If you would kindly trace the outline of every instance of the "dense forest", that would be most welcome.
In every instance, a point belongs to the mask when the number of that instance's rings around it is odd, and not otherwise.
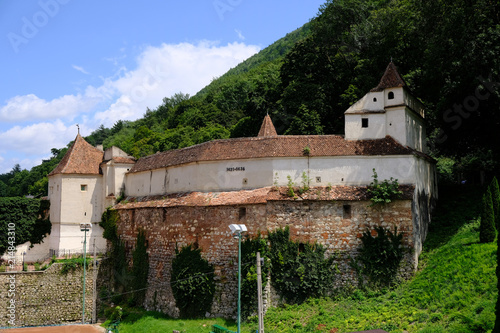
[[[180,92],[165,99],[155,110],[145,110],[144,117],[135,121],[118,121],[111,129],[101,126],[85,139],[92,144],[103,144],[105,148],[115,145],[137,158],[161,151],[185,147],[210,140],[235,137],[255,136],[266,113],[270,114],[279,134],[343,134],[343,112],[377,84],[389,62],[393,61],[415,96],[421,99],[426,108],[429,152],[438,162],[438,169],[443,181],[471,180],[478,181],[479,176],[493,173],[500,159],[500,82],[500,4],[497,0],[328,0],[319,10],[318,15],[300,29],[293,32],[231,70],[191,97]],[[46,195],[47,175],[61,159],[67,148],[52,150],[52,157],[29,171],[16,166],[9,173],[0,175],[0,196]]]

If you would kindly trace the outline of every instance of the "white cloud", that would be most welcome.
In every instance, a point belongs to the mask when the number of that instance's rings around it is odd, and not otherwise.
[[[72,65],[73,68],[78,71],[84,74],[88,74],[87,75],[89,74],[83,67],[75,65]]]
[[[99,86],[88,86],[82,94],[66,95],[48,101],[40,98],[33,94],[12,97],[0,109],[0,146],[0,168],[11,167],[23,160],[21,167],[26,168],[40,163],[42,158],[49,156],[51,148],[62,148],[75,138],[77,132],[74,123],[79,121],[82,135],[88,135],[101,124],[109,127],[119,120],[134,120],[143,116],[147,107],[153,109],[162,103],[162,99],[179,92],[193,95],[213,80],[252,55],[259,51],[259,47],[237,42],[222,46],[214,42],[203,41],[198,43],[163,44],[157,47],[148,46],[137,59],[137,64],[134,70],[120,69],[114,77],[103,78],[103,83]],[[73,65],[74,69],[84,72],[83,68]],[[14,126],[9,128],[8,123]]]
[[[15,126],[4,132],[0,133],[0,151],[13,151],[24,154],[26,156],[37,156],[50,154],[51,148],[59,148],[64,147],[72,140],[76,137],[77,130],[67,126],[59,119],[52,123],[46,122],[39,123],[23,127],[19,126]]]
[[[231,43],[225,46],[220,46],[213,42],[204,41],[197,44],[184,43],[172,45],[163,44],[159,47],[147,47],[137,59],[137,68],[122,75],[119,79],[106,81],[105,85],[108,89],[118,91],[120,95],[107,110],[96,114],[96,123],[101,123],[107,126],[111,126],[118,120],[133,120],[142,116],[148,107],[152,109],[161,104],[164,97],[168,97],[179,92],[187,93],[192,95],[211,82],[213,78],[221,75],[244,60],[259,51],[259,47],[240,43]]]
[[[245,36],[243,35],[241,30],[237,29],[235,29],[235,31],[237,34],[239,39],[241,40],[245,40]]]
[[[26,121],[43,120],[61,118],[71,118],[81,112],[89,111],[98,102],[95,98],[84,97],[81,95],[67,95],[48,101],[40,98],[33,94],[21,96],[16,96],[8,100],[6,105],[0,108],[0,121],[11,122],[19,122]]]

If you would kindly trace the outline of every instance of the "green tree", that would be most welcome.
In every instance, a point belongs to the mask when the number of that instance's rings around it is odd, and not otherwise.
[[[41,243],[46,236],[51,233],[51,224],[48,218],[49,202],[45,200],[22,198],[0,198],[0,255],[4,254],[10,247],[19,245],[29,241],[32,245]],[[14,239],[9,237],[14,235]]]
[[[490,190],[492,197],[493,206],[495,219],[495,225],[498,232],[500,229],[500,190],[498,182],[496,177],[494,177],[490,185]]]
[[[481,213],[480,234],[479,235],[481,243],[486,243],[493,242],[495,238],[495,220],[493,204],[491,192],[489,188],[488,188],[483,196],[482,200]]]

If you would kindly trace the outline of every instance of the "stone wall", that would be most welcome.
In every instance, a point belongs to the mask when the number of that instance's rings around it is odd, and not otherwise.
[[[80,268],[66,274],[60,274],[62,264],[54,263],[46,271],[30,272],[14,272],[0,273],[0,327],[15,326],[30,326],[63,324],[71,322],[81,322],[82,318],[83,274],[84,269]],[[86,323],[91,321],[93,307],[92,301],[93,289],[93,266],[89,264],[86,275],[85,316]],[[11,299],[15,300],[15,307],[11,306]]]
[[[368,207],[371,201],[293,200],[277,200],[264,203],[240,205],[202,206],[191,207],[187,206],[148,208],[120,209],[120,220],[118,224],[118,233],[125,242],[129,259],[136,240],[137,233],[140,227],[146,231],[150,264],[147,295],[145,305],[147,309],[161,311],[173,316],[178,315],[170,284],[171,263],[175,253],[175,248],[196,243],[202,250],[202,256],[215,266],[216,293],[210,316],[232,317],[235,313],[236,303],[237,240],[232,237],[228,226],[234,223],[245,224],[251,237],[289,225],[292,238],[304,242],[317,242],[325,246],[328,254],[337,254],[339,258],[339,267],[342,273],[337,286],[357,283],[355,273],[349,264],[349,258],[355,257],[361,243],[360,238],[366,229],[373,230],[378,225],[394,230],[396,226],[404,235],[403,241],[406,248],[413,249],[413,243],[412,200],[399,200],[383,208]],[[406,266],[410,275],[413,271],[413,257],[408,255]]]

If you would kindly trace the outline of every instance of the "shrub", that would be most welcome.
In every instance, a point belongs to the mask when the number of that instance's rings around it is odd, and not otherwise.
[[[310,297],[317,297],[326,296],[331,290],[333,286],[335,268],[333,264],[334,257],[325,258],[325,249],[319,244],[314,244],[295,242],[290,240],[289,227],[269,233],[269,238],[271,245],[270,255],[272,268],[271,273],[271,280],[273,285],[284,299],[290,303],[301,303]]]
[[[496,234],[495,229],[495,219],[492,198],[491,192],[489,188],[488,188],[483,196],[482,201],[481,220],[479,234],[481,244],[482,243],[486,243],[493,242],[495,238]]]
[[[405,249],[402,246],[402,239],[403,235],[397,233],[397,228],[394,229],[394,233],[381,227],[376,227],[377,236],[372,236],[371,231],[367,229],[361,237],[362,245],[360,249],[358,259],[362,263],[361,273],[368,278],[371,285],[377,287],[390,286],[395,279],[401,262],[404,256]]]
[[[206,260],[201,257],[201,249],[193,248],[191,244],[180,249],[175,249],[176,255],[172,262],[171,279],[170,283],[177,306],[180,311],[181,318],[195,318],[204,316],[210,309],[212,303],[215,290],[215,285],[213,277],[214,269]]]
[[[402,195],[402,191],[399,190],[398,180],[391,177],[388,181],[387,179],[380,183],[379,183],[377,174],[375,169],[373,169],[373,180],[367,190],[371,197],[372,204],[370,206],[381,204],[382,205],[387,204],[398,198]]]

